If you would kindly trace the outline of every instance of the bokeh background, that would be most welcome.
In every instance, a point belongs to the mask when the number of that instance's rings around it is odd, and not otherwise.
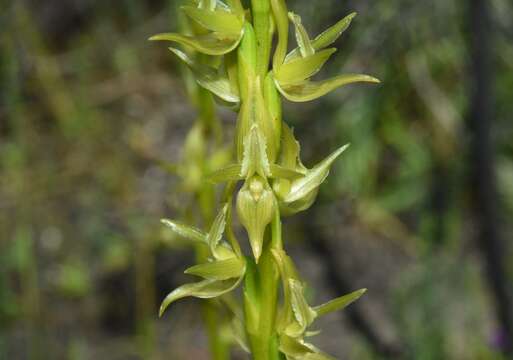
[[[286,246],[312,287],[309,294],[314,303],[366,286],[370,291],[347,311],[324,318],[317,327],[325,329],[314,341],[328,352],[345,359],[507,359],[513,346],[513,244],[513,41],[513,3],[507,0],[344,0],[289,0],[290,8],[303,16],[305,25],[314,35],[354,9],[360,14],[336,45],[340,49],[323,75],[345,72],[365,72],[383,80],[380,86],[351,85],[311,103],[285,105],[286,120],[295,127],[307,165],[313,164],[338,145],[350,142],[352,147],[338,161],[313,208],[286,222]],[[168,291],[189,279],[181,271],[194,261],[193,252],[160,226],[160,217],[181,218],[193,201],[172,169],[180,160],[183,141],[197,115],[190,103],[179,64],[163,45],[145,41],[151,34],[177,29],[177,0],[1,0],[0,5],[0,359],[208,359],[208,345],[202,329],[198,301],[184,300],[173,306],[163,319],[157,319],[157,306]],[[226,134],[233,130],[234,114],[228,110],[217,110]],[[233,359],[248,358],[234,350]]]

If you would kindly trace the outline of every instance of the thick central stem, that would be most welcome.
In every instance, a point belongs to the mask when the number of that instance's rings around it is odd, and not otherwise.
[[[253,359],[258,360],[280,360],[281,356],[278,349],[278,340],[276,330],[276,317],[278,301],[279,273],[273,258],[272,249],[282,249],[281,230],[281,223],[278,211],[272,224],[271,236],[264,249],[262,255],[258,264],[253,264],[250,268],[250,273],[246,281],[244,294],[245,298],[246,326],[251,348]]]
[[[272,249],[282,249],[281,230],[281,223],[279,211],[276,211],[258,263],[257,265],[252,259],[248,259],[248,267],[244,287],[244,300],[246,331],[254,360],[278,360],[282,358],[278,349],[278,340],[276,330],[276,318],[278,302],[279,273],[273,257]],[[269,66],[273,33],[270,0],[251,0],[252,16],[253,21],[255,54],[253,66],[255,78],[249,81],[263,82],[269,71]],[[244,98],[247,92],[241,90],[242,102],[250,102],[249,108],[258,108],[257,104],[250,103],[264,97],[263,93]],[[254,91],[262,91],[262,86],[255,86]],[[268,144],[273,140],[268,137],[266,140]],[[271,122],[271,117],[265,120]]]

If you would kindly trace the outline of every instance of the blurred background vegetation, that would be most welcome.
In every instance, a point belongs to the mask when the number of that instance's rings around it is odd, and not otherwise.
[[[336,45],[341,50],[326,72],[366,72],[383,80],[379,87],[356,85],[343,88],[316,102],[286,105],[287,121],[295,127],[309,166],[342,142],[353,144],[334,168],[317,204],[302,216],[286,223],[287,247],[312,285],[311,296],[316,302],[366,286],[370,291],[345,313],[326,318],[316,342],[329,352],[350,359],[507,359],[513,348],[513,245],[513,120],[513,4],[507,0],[414,1],[410,0],[289,0],[290,8],[301,15],[312,35],[354,10],[360,14]],[[182,271],[195,255],[159,225],[160,217],[180,218],[193,201],[170,166],[179,160],[184,139],[197,115],[187,96],[179,64],[165,48],[145,41],[151,34],[177,29],[177,0],[138,0],[0,0],[0,359],[208,359],[208,347],[195,300],[176,303],[163,319],[157,319],[157,305],[166,293],[186,278]],[[225,109],[217,111],[226,132],[233,131],[234,114]],[[244,359],[246,355],[234,351],[233,358]]]

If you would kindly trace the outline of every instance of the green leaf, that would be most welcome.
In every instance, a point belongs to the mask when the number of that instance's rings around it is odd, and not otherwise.
[[[228,280],[228,279],[241,277],[244,273],[245,269],[245,262],[242,258],[234,257],[225,260],[215,261],[203,264],[196,265],[189,268],[184,272],[187,274],[194,275],[202,277],[206,279],[215,280]]]
[[[342,19],[334,25],[323,32],[316,37],[312,42],[312,46],[316,52],[330,45],[336,41],[340,36],[349,26],[352,20],[356,16],[356,12],[353,12]],[[285,59],[285,62],[289,61],[301,55],[300,48],[298,47],[290,52]]]
[[[335,151],[313,168],[307,172],[305,176],[293,182],[289,194],[282,200],[286,203],[290,203],[300,199],[306,196],[311,192],[316,190],[328,176],[331,164],[338,158],[338,156],[347,149],[349,145],[345,145]]]
[[[302,24],[301,17],[296,14],[289,12],[289,19],[294,23],[295,29],[296,40],[298,44],[302,57],[307,57],[313,55],[315,51],[308,34],[306,30]]]
[[[205,280],[195,283],[185,284],[176,289],[166,296],[159,309],[159,316],[161,316],[170,304],[182,298],[190,296],[205,299],[217,297],[233,290],[241,281],[242,277],[239,278],[221,281],[213,280]]]
[[[241,39],[241,36],[234,36],[218,37],[213,33],[195,36],[184,35],[175,33],[162,33],[150,37],[149,41],[170,41],[178,43],[182,45],[190,47],[201,53],[209,55],[223,55],[229,53],[237,47]]]
[[[240,100],[238,94],[233,91],[232,85],[228,77],[220,75],[216,69],[193,61],[183,52],[175,48],[170,47],[169,50],[171,51],[189,67],[194,73],[197,83],[204,88],[210,91],[217,96],[230,103],[238,103]]]
[[[324,304],[314,307],[314,309],[317,313],[319,317],[320,316],[336,311],[340,310],[346,307],[353,302],[360,298],[368,289],[363,288],[363,289],[358,290],[346,295],[339,297],[328,302]]]
[[[222,10],[216,10],[202,9],[190,6],[182,6],[181,8],[188,17],[195,21],[206,29],[215,32],[228,36],[239,36],[242,30],[243,24],[243,20],[241,17],[229,12]]]
[[[171,228],[174,232],[180,236],[192,241],[207,244],[208,246],[207,236],[204,232],[194,227],[183,224],[183,223],[172,220],[166,219],[161,219],[161,222],[165,225]]]
[[[244,151],[240,176],[247,178],[256,174],[257,174],[264,178],[269,177],[271,173],[266,150],[266,142],[264,137],[259,129],[258,125],[254,124],[251,128],[244,142]]]
[[[335,48],[322,50],[310,56],[304,57],[299,57],[283,64],[275,74],[275,80],[277,80],[282,87],[289,86],[303,82],[306,79],[316,74],[330,57],[336,50]]]
[[[283,96],[289,100],[295,102],[304,102],[313,100],[325,95],[326,94],[339,87],[356,82],[362,82],[379,83],[379,80],[371,76],[360,74],[344,74],[322,81],[306,81],[300,84],[281,86],[278,81],[276,81],[277,87]]]
[[[243,179],[240,175],[242,166],[238,164],[231,164],[208,175],[207,180],[214,183],[219,183],[231,181],[237,181]]]

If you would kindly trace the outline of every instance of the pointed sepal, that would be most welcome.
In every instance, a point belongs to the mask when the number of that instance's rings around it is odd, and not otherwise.
[[[241,281],[242,277],[239,278],[221,281],[213,280],[205,280],[195,283],[186,284],[181,286],[170,293],[167,296],[162,303],[159,310],[159,316],[163,316],[162,315],[169,305],[178,300],[187,297],[193,297],[205,299],[218,297],[233,290]]]
[[[372,76],[360,74],[345,74],[321,81],[305,81],[299,84],[281,86],[278,80],[276,81],[277,87],[281,94],[287,99],[293,102],[304,102],[314,100],[342,86],[358,82],[379,83],[380,81]]]
[[[189,268],[184,272],[188,274],[202,277],[209,280],[226,280],[234,278],[239,278],[244,274],[245,270],[245,262],[243,258],[240,258],[235,256],[224,260],[214,261],[203,264],[196,265]]]
[[[314,309],[319,316],[320,316],[336,311],[343,309],[352,303],[360,298],[368,289],[363,288],[363,289],[358,290],[337,298],[327,302],[321,305],[314,307]]]
[[[241,36],[233,36],[219,37],[212,33],[194,36],[190,35],[184,35],[176,33],[160,33],[149,38],[150,41],[169,41],[178,43],[184,46],[187,46],[199,52],[204,54],[217,56],[227,54],[236,48],[241,40]]]

